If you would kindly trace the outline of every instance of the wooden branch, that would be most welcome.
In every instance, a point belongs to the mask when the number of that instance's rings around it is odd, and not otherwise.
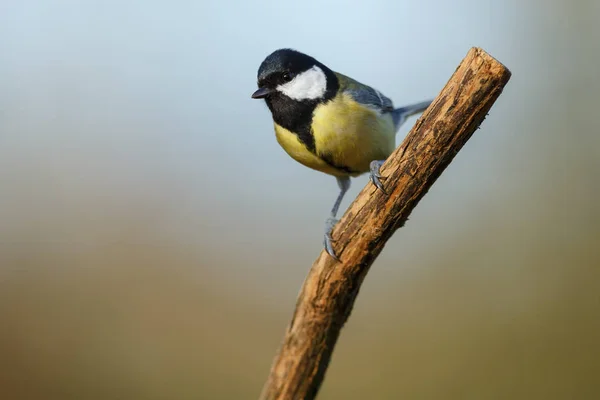
[[[480,48],[472,48],[438,96],[415,124],[403,142],[388,159],[381,170],[387,195],[378,190],[369,182],[351,205],[333,231],[334,248],[342,262],[336,262],[323,251],[313,265],[300,292],[292,319],[286,331],[282,346],[274,362],[260,398],[265,400],[284,399],[313,399],[319,389],[340,331],[350,313],[362,282],[369,268],[381,251],[385,243],[398,228],[402,227],[417,204],[482,122],[509,79],[511,72]]]

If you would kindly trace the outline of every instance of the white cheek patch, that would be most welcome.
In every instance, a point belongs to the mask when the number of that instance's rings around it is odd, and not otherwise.
[[[289,82],[278,86],[277,90],[293,100],[311,100],[320,98],[325,94],[327,87],[327,79],[325,73],[317,66],[313,66],[312,68],[296,76]]]

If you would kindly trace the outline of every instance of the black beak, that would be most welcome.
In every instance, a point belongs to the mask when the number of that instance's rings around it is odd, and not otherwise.
[[[269,95],[272,91],[273,90],[268,88],[262,87],[264,88],[260,88],[253,93],[251,97],[254,99],[259,99],[264,98]]]

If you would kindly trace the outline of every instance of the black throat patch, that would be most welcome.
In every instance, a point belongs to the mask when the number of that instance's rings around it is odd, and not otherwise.
[[[313,135],[311,126],[313,113],[319,102],[317,101],[299,101],[293,100],[283,95],[276,95],[265,100],[272,114],[274,122],[296,135],[300,141],[306,146],[309,151],[315,153],[315,140]]]
[[[295,134],[308,150],[315,153],[315,141],[311,126],[314,111],[317,106],[328,102],[335,97],[338,91],[339,85],[337,77],[333,72],[323,65],[318,62],[318,66],[324,71],[327,81],[327,89],[322,97],[314,100],[295,100],[290,98],[279,92],[275,92],[268,96],[265,100],[272,114],[274,120],[277,124]]]

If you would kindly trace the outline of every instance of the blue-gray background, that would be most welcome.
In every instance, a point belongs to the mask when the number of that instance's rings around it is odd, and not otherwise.
[[[590,1],[410,1],[336,2],[314,1],[29,1],[3,0],[0,6],[0,389],[3,399],[251,399],[257,396],[291,314],[302,279],[321,248],[322,225],[337,191],[334,179],[298,165],[277,146],[266,106],[250,99],[259,62],[276,47],[293,47],[311,54],[335,69],[380,89],[399,105],[436,96],[471,46],[481,46],[511,69],[514,75],[485,122],[415,210],[407,226],[394,235],[368,275],[349,323],[343,329],[320,398],[570,399],[598,397],[600,361],[600,143],[598,122],[600,2]],[[356,179],[344,207],[368,180]],[[399,132],[399,143],[414,119]]]

